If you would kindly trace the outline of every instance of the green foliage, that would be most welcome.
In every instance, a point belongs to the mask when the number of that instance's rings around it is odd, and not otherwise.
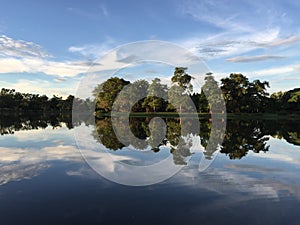
[[[64,112],[72,110],[72,105],[74,100],[74,96],[70,95],[64,100],[60,97],[53,95],[53,97],[49,99],[46,95],[33,94],[16,92],[14,89],[8,89],[2,88],[0,94],[0,109],[5,110],[12,110],[18,112],[28,112],[32,111],[41,112],[47,112],[57,113]]]
[[[269,103],[269,108],[268,106],[269,111],[282,112],[300,112],[300,88],[295,88],[295,89],[287,91],[287,92],[281,92],[274,93],[270,96]]]
[[[192,76],[186,73],[187,67],[176,67],[174,73],[173,77],[171,79],[172,83],[175,84],[176,84],[181,88],[187,93],[191,93],[193,91],[193,87],[191,83],[191,81],[193,78]]]
[[[155,78],[149,86],[148,89],[148,95],[144,100],[142,104],[143,107],[147,109],[146,110],[148,113],[149,111],[156,112],[161,112],[166,111],[167,101],[166,103],[168,89],[166,85],[159,83],[162,81],[158,78]]]
[[[220,106],[222,105],[222,94],[219,87],[218,83],[214,78],[212,75],[212,73],[207,73],[205,79],[205,83],[202,87],[202,91],[205,95],[206,98],[209,105],[208,107],[212,113],[217,113],[215,112],[221,113],[222,109],[223,110]]]
[[[259,112],[263,111],[268,101],[267,100],[268,93],[266,92],[266,88],[269,87],[269,83],[265,81],[261,83],[259,80],[255,80],[252,82],[249,81],[248,78],[241,74],[230,74],[230,76],[226,78],[221,79],[221,88],[226,102],[227,112],[236,113],[242,113],[240,112],[248,113],[252,113]]]
[[[109,112],[112,110],[112,106],[114,101],[119,93],[123,88],[125,86],[129,84],[131,82],[115,77],[113,77],[104,82],[100,84],[93,90],[93,94],[96,99],[96,110],[99,110],[105,112]]]
[[[173,85],[169,88],[158,78],[153,79],[150,85],[147,80],[138,80],[132,83],[121,78],[113,77],[98,85],[92,92],[95,98],[93,101],[89,99],[83,100],[70,95],[65,100],[61,97],[54,95],[50,99],[45,95],[23,93],[17,92],[13,89],[8,89],[2,88],[0,92],[0,107],[1,111],[6,110],[21,111],[25,112],[30,111],[39,111],[57,113],[71,111],[75,105],[77,111],[85,111],[95,106],[96,115],[103,113],[110,113],[115,102],[116,110],[124,112],[194,112],[191,102],[195,105],[197,112],[202,113],[222,113],[224,108],[222,103],[224,98],[226,105],[226,109],[228,113],[300,113],[300,87],[286,92],[281,92],[274,93],[269,97],[267,90],[270,84],[266,81],[255,80],[251,82],[245,75],[233,73],[222,79],[220,88],[218,83],[214,78],[211,73],[206,73],[205,82],[200,93],[192,93],[193,89],[191,82],[193,77],[186,73],[187,67],[176,67],[173,75],[171,79]]]

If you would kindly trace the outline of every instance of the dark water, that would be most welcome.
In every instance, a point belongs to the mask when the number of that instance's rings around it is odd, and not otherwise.
[[[224,141],[214,149],[207,146],[211,130],[211,122],[204,119],[200,121],[201,127],[199,133],[180,135],[181,123],[177,118],[165,118],[167,132],[159,147],[151,147],[151,141],[146,145],[142,142],[119,142],[111,127],[110,118],[106,118],[96,121],[96,127],[87,122],[72,124],[69,117],[61,118],[39,118],[33,117],[18,118],[2,117],[0,127],[1,131],[0,142],[0,224],[146,224],[299,224],[300,192],[300,120],[228,120]],[[86,163],[76,145],[75,134],[77,130],[91,137],[95,143],[103,147],[112,155],[121,159],[125,158],[127,162],[137,164],[141,163],[150,164],[170,156],[175,166],[184,166],[182,170],[167,180],[156,184],[138,187],[121,185],[108,180],[97,173]],[[149,118],[133,118],[130,120],[131,130],[135,136],[146,140],[149,136]],[[205,171],[199,171],[199,162],[202,157],[213,162]],[[200,150],[195,152],[189,143],[190,140],[200,142]]]

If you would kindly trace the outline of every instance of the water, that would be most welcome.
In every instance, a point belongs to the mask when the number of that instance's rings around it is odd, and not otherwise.
[[[0,212],[1,224],[121,224],[270,224],[299,224],[300,190],[300,120],[228,120],[225,137],[219,152],[205,149],[211,130],[210,121],[202,119],[200,133],[183,137],[178,134],[180,130],[180,121],[175,118],[164,119],[167,125],[167,135],[158,149],[140,143],[120,143],[113,132],[109,117],[96,122],[96,127],[87,121],[73,125],[68,117],[62,118],[1,117],[0,155]],[[137,187],[121,185],[110,181],[96,173],[85,161],[77,148],[74,134],[77,130],[83,131],[94,140],[93,144],[101,146],[114,156],[124,158],[124,162],[135,165],[144,164],[152,164],[170,156],[175,166],[184,166],[180,172],[165,181],[152,185]],[[132,118],[130,122],[133,133],[139,138],[146,139],[149,135],[149,118]],[[202,156],[213,162],[204,172],[199,172],[199,162]],[[190,139],[200,139],[201,151],[193,152],[192,148],[187,148]],[[184,138],[187,146],[178,146],[180,138]]]

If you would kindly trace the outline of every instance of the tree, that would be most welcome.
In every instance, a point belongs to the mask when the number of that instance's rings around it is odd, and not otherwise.
[[[145,99],[143,103],[143,107],[149,109],[149,108],[153,110],[153,112],[160,111],[165,111],[167,102],[166,102],[168,87],[167,89],[167,85],[159,83],[162,81],[158,78],[155,78],[149,86],[148,91],[148,95]]]
[[[266,88],[269,87],[269,83],[265,81],[262,82],[258,80],[254,80],[253,82],[249,82],[248,78],[241,74],[230,74],[230,76],[226,78],[221,79],[221,87],[226,103],[227,111],[234,113],[246,112],[247,113],[258,112],[262,111],[265,107],[267,103],[267,99],[268,93],[266,92]]]
[[[145,108],[143,106],[144,99],[147,98],[142,96],[148,96],[149,82],[147,81],[142,79],[134,82],[133,83],[131,89],[130,87],[129,99],[126,100],[128,101],[132,101],[130,100],[136,101],[130,103],[132,106],[131,111],[134,112],[144,112],[145,110]]]
[[[280,91],[279,92],[271,94],[271,96],[270,96],[267,108],[268,113],[269,112],[276,112],[280,111],[282,106],[281,102],[282,102],[283,93],[284,92]]]
[[[284,93],[281,99],[282,108],[284,111],[295,112],[299,112],[300,110],[300,88],[295,88],[295,89],[288,91]]]
[[[242,105],[244,105],[246,100],[245,97],[249,83],[248,78],[241,74],[230,74],[229,78],[225,78],[221,79],[221,87],[226,103],[226,107],[228,112],[238,112],[238,113],[242,111]]]
[[[266,88],[269,87],[269,83],[265,81],[261,82],[260,80],[253,80],[255,81],[249,83],[249,87],[248,87],[246,95],[246,100],[247,98],[248,102],[247,108],[244,109],[248,112],[264,112],[268,103],[267,98],[268,94],[269,95],[266,91]]]
[[[53,95],[53,96],[49,101],[49,107],[51,111],[58,111],[60,109],[61,105],[62,97],[59,97],[55,95]]]
[[[96,110],[99,110],[105,112],[109,112],[112,110],[112,106],[116,97],[117,97],[118,93],[122,90],[124,86],[128,85],[131,82],[115,77],[113,77],[102,83],[96,87],[93,91],[93,95],[95,96],[96,100]]]
[[[130,84],[129,84],[125,87],[122,90],[114,101],[113,104],[113,109],[114,111],[123,112],[141,112],[145,111],[142,105],[145,97],[147,96],[149,84],[148,81],[144,80],[138,80]]]
[[[202,87],[202,92],[204,93],[209,105],[211,113],[223,111],[223,108],[221,108],[223,102],[222,99],[222,94],[219,87],[218,83],[214,78],[212,75],[213,74],[209,72],[208,74],[207,72],[205,79],[205,83]],[[207,103],[203,100],[202,100],[205,105]],[[208,106],[203,105],[204,109]]]
[[[184,90],[186,94],[187,93],[189,94],[193,91],[193,87],[191,83],[190,83],[193,78],[192,76],[186,73],[187,67],[176,67],[174,73],[173,77],[171,79],[172,83],[175,84],[176,84]]]
[[[170,102],[177,106],[179,106],[179,111],[181,114],[182,110],[182,106],[188,101],[186,101],[189,93],[190,95],[193,90],[193,87],[190,81],[194,78],[192,76],[186,73],[187,67],[176,67],[174,73],[173,77],[171,79],[172,83],[172,87],[170,89],[168,93]]]

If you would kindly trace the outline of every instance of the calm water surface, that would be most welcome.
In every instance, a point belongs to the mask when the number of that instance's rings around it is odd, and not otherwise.
[[[201,128],[198,134],[187,134],[187,138],[179,135],[180,123],[176,118],[165,119],[167,126],[167,135],[158,148],[152,148],[151,145],[143,146],[139,143],[120,143],[113,134],[109,118],[99,119],[94,127],[87,122],[78,123],[75,127],[67,120],[26,118],[15,120],[7,118],[1,120],[0,153],[0,216],[2,225],[18,224],[161,224],[299,224],[300,192],[300,120],[228,120],[224,141],[217,151],[205,149],[210,133],[210,121],[201,121]],[[169,179],[157,184],[139,187],[126,186],[114,183],[102,177],[92,170],[82,157],[76,145],[74,134],[77,128],[94,138],[94,142],[112,154],[134,164],[155,162],[171,155],[175,166],[187,165],[178,173]],[[149,132],[147,128],[148,119],[131,119],[131,129],[140,139],[147,139]],[[187,147],[189,138],[201,142],[201,151],[194,152]],[[198,171],[199,162],[202,157],[213,161],[209,168],[203,172]],[[178,146],[180,138],[185,138],[186,146]]]

